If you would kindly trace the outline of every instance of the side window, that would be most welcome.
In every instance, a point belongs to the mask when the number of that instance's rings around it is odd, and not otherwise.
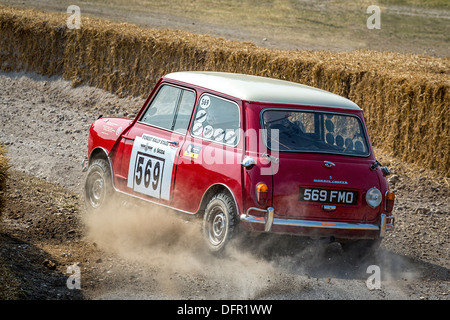
[[[159,90],[140,120],[141,122],[161,128],[182,133],[186,133],[190,118],[195,102],[195,93],[181,88],[168,85],[163,85]]]
[[[193,109],[195,104],[196,96],[194,92],[185,90],[182,90],[182,95],[179,104],[178,111],[174,120],[174,126],[173,131],[184,134],[186,133],[188,128]]]
[[[205,139],[234,146],[237,145],[239,139],[240,115],[239,106],[234,102],[208,94],[205,94],[199,99],[194,117],[194,122],[190,133],[195,137],[201,137]]]

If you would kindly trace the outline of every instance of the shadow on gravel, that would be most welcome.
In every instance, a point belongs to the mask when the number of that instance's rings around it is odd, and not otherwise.
[[[56,259],[47,252],[29,243],[13,237],[7,234],[0,233],[0,298],[3,300],[80,300],[85,299],[81,290],[67,288],[67,281],[70,275],[67,271],[67,266],[63,265]]]
[[[382,280],[394,280],[415,279],[425,277],[447,281],[450,277],[450,270],[444,267],[392,252],[382,246],[374,253],[361,256],[360,252],[352,251],[344,251],[339,243],[327,240],[316,240],[295,236],[267,234],[258,234],[240,238],[233,243],[240,250],[268,262],[294,275],[307,275],[312,278],[320,278],[325,279],[329,278],[361,280],[365,280],[372,274],[368,270],[369,266],[378,266],[381,271]]]

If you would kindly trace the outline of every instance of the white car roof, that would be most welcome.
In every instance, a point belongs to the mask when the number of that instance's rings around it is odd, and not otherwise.
[[[241,74],[220,72],[198,71],[186,71],[184,72],[176,72],[166,75],[165,78],[171,79],[205,88],[229,95],[245,101],[286,104],[305,105],[361,110],[361,108],[353,102],[345,98],[327,91],[304,85],[292,82],[270,78]]]

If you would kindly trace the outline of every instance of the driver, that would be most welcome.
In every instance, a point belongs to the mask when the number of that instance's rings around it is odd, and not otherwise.
[[[290,120],[291,113],[283,111],[267,111],[263,113],[263,118],[265,126],[268,131],[276,129],[280,130],[280,135],[282,134],[286,135],[290,137],[294,137],[303,134],[303,132],[296,123]]]
[[[283,148],[287,150],[295,149],[295,147],[302,139],[303,131],[299,128],[298,124],[290,120],[291,113],[284,111],[266,111],[263,115],[264,124],[267,131],[269,140],[275,139],[276,135],[272,137],[273,130],[278,130],[279,136],[278,134],[279,140],[278,138],[276,142]]]

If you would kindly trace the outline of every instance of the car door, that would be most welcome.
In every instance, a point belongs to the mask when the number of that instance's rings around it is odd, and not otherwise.
[[[194,213],[199,209],[202,199],[208,202],[208,198],[203,199],[207,190],[213,186],[221,186],[229,189],[235,198],[237,203],[240,203],[241,195],[241,168],[240,163],[242,159],[243,149],[242,117],[240,103],[232,99],[204,91],[199,97],[185,145],[181,151],[177,169],[177,180],[174,191],[175,207],[187,212]]]
[[[130,129],[122,136],[117,153],[121,161],[115,161],[115,180],[116,188],[129,194],[148,200],[170,205],[176,172],[176,166],[181,148],[182,148],[196,98],[195,91],[167,83],[162,83],[140,117]]]

